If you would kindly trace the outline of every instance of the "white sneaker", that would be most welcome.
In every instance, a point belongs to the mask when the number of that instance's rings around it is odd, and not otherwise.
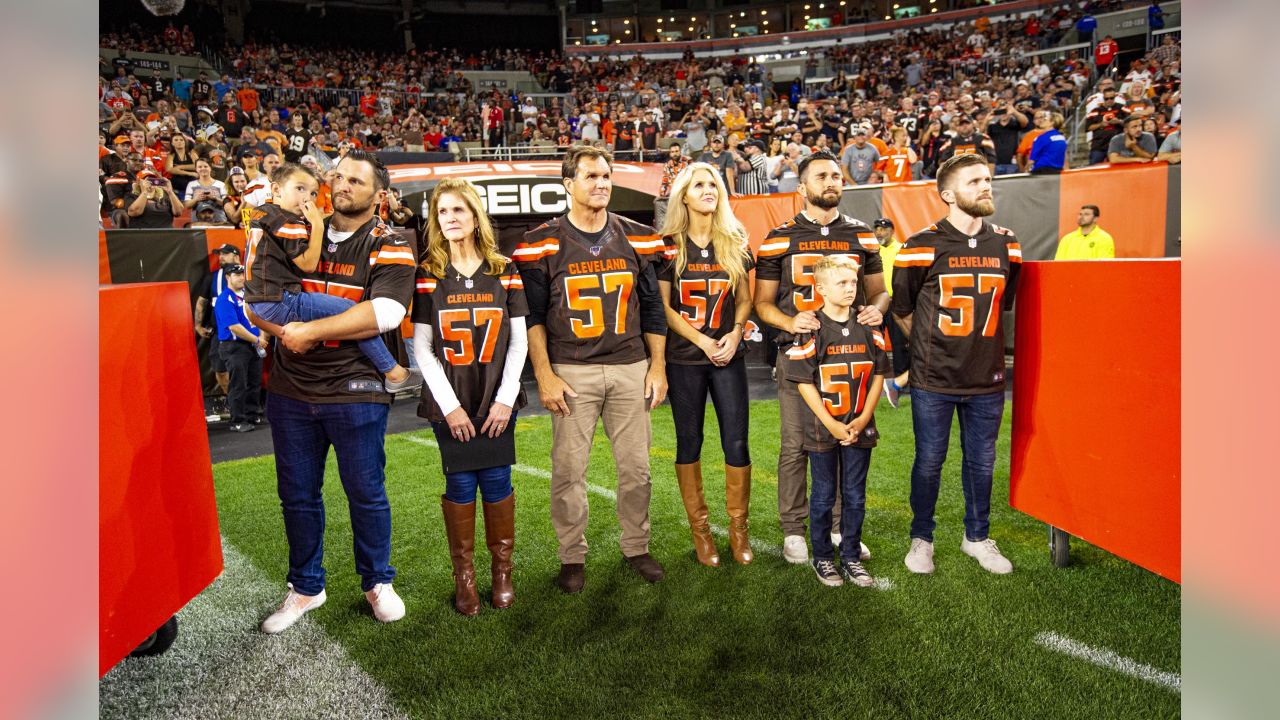
[[[860,542],[860,553],[859,562],[865,562],[871,558],[871,553],[869,549],[865,544]],[[832,545],[838,549],[842,539],[842,534],[838,533],[832,532],[830,536]]]
[[[393,622],[403,618],[406,612],[405,605],[390,583],[379,583],[371,590],[364,594],[372,607],[375,618],[381,622],[386,623]]]
[[[962,543],[961,548],[964,553],[978,560],[979,564],[986,570],[995,574],[1010,574],[1013,570],[1012,564],[1007,558],[1003,556],[994,540],[990,538],[980,541],[974,542],[965,537]]]
[[[786,561],[792,564],[806,564],[808,561],[808,547],[802,535],[788,535],[784,537],[783,556]]]
[[[289,592],[277,611],[272,614],[261,623],[261,630],[266,634],[276,634],[282,632],[290,627],[306,613],[324,604],[326,600],[326,592],[322,589],[318,595],[312,596],[301,595],[293,590],[293,585],[288,583]]]
[[[921,574],[931,574],[934,570],[933,556],[934,552],[933,543],[920,538],[912,538],[910,549],[904,560],[904,564],[911,572]]]

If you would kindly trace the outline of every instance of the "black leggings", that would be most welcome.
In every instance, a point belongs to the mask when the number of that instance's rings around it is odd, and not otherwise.
[[[706,401],[709,392],[714,405],[720,429],[721,441],[726,464],[735,467],[745,467],[750,465],[747,437],[748,433],[748,388],[744,357],[741,352],[724,368],[711,365],[667,365],[667,376],[677,441],[676,464],[690,464],[699,461],[703,442]]]

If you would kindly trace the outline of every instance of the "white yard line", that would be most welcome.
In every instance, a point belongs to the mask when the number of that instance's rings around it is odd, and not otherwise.
[[[757,552],[778,557],[782,556],[781,547],[752,536],[749,541],[752,548]],[[551,476],[550,472],[543,469],[520,464],[512,465],[514,472],[549,480]],[[616,502],[616,492],[608,488],[591,483],[587,483],[588,491]],[[411,442],[428,447],[437,448],[438,444],[433,439],[401,434],[393,436]],[[892,590],[896,588],[895,583],[889,577],[876,577],[874,588],[881,590]],[[712,523],[710,527],[713,533],[723,538],[728,538],[728,530]]]
[[[1037,634],[1034,639],[1035,643],[1051,650],[1086,661],[1097,666],[1125,674],[1148,682],[1166,687],[1180,693],[1181,689],[1181,678],[1179,674],[1160,670],[1123,656],[1105,648],[1096,648],[1065,637],[1053,632],[1046,631]]]
[[[314,615],[329,612],[346,613],[355,600],[330,596],[328,605],[315,610],[279,636],[264,635],[259,629],[260,622],[279,605],[287,590],[282,579],[269,579],[223,537],[224,573],[179,612],[179,631],[174,645],[161,656],[124,659],[99,682],[99,717],[135,720],[149,718],[246,718],[257,717],[346,718],[357,712],[363,718],[405,718],[392,702],[389,692],[352,659],[345,648],[314,621]],[[372,627],[378,623],[371,615],[364,619]]]

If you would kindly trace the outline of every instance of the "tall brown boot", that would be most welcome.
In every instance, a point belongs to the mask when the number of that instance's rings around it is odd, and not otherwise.
[[[512,557],[514,546],[514,493],[500,501],[491,503],[487,502],[483,503],[486,543],[491,555],[492,607],[500,609],[510,607],[514,600],[514,591],[512,581]]]
[[[719,566],[719,559],[713,535],[708,524],[708,512],[703,493],[700,461],[688,464],[675,464],[676,475],[692,533],[694,548],[698,561],[705,566],[715,567]]]
[[[753,555],[749,541],[748,526],[749,503],[751,480],[751,466],[736,467],[725,465],[726,487],[726,507],[730,519],[729,538],[734,558],[740,564],[752,563]]]
[[[475,500],[467,504],[453,503],[442,496],[441,501],[455,583],[455,592],[454,605],[457,611],[466,616],[473,616],[479,613],[480,603],[476,587],[473,563],[475,518]]]

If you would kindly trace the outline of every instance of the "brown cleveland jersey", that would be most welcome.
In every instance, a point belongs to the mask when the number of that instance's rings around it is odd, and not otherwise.
[[[299,293],[301,289],[301,271],[292,260],[303,254],[309,245],[310,227],[300,216],[283,210],[271,202],[250,210],[250,222],[245,259],[246,277],[245,302],[279,302],[282,298],[282,292]]]
[[[609,212],[600,244],[596,245],[562,215],[526,233],[512,256],[523,270],[538,270],[544,273],[548,283],[549,300],[545,325],[549,358],[554,363],[585,364],[629,364],[648,358],[640,326],[638,295],[635,291],[640,273],[651,263],[658,269],[670,256],[671,250],[652,228]]]
[[[317,271],[301,275],[302,291],[325,293],[349,299],[357,303],[385,296],[408,308],[413,294],[416,261],[410,236],[396,232],[374,217],[342,242],[334,242],[326,236]],[[381,376],[354,341],[326,342],[302,354],[290,352],[277,342],[268,390],[303,402],[319,404],[369,402],[390,404],[392,396],[384,391]],[[393,353],[401,339],[397,329],[381,335]]]
[[[522,279],[513,262],[507,262],[500,275],[488,275],[488,263],[483,263],[471,277],[462,276],[451,264],[446,266],[443,277],[430,276],[420,265],[417,272],[412,318],[413,323],[431,326],[433,349],[441,364],[458,401],[471,418],[486,416],[501,383],[510,337],[511,318],[527,316],[528,310]],[[418,415],[434,422],[444,421],[440,407],[424,382]],[[523,408],[525,397],[521,392],[514,409]]]
[[[814,287],[813,266],[826,255],[847,255],[858,267],[858,287],[854,308],[866,303],[862,282],[865,276],[883,273],[878,244],[872,230],[864,224],[846,215],[842,215],[825,227],[810,219],[802,212],[792,220],[770,231],[758,249],[756,279],[779,281],[775,304],[785,315],[792,316],[804,311],[815,311],[823,305],[823,299]],[[780,333],[778,341],[785,343],[792,340],[788,333]]]
[[[900,316],[912,315],[911,350],[911,385],[932,392],[955,394],[980,394],[1001,391],[1005,387],[1004,338],[1001,310],[1012,310],[1022,250],[1012,232],[984,221],[977,235],[969,237],[944,220],[912,236],[901,248],[893,265],[893,314]]]
[[[821,311],[816,314],[821,324],[818,332],[798,335],[795,343],[787,349],[784,370],[786,378],[792,382],[815,385],[829,414],[840,423],[848,424],[864,411],[873,377],[891,374],[892,369],[885,350],[885,341],[879,330],[859,324],[854,313],[846,323],[837,322]],[[840,444],[816,415],[810,413],[805,432],[805,450],[826,451]],[[875,447],[878,435],[873,416],[853,445],[860,447]]]
[[[717,341],[732,330],[735,323],[736,303],[735,290],[710,245],[705,249],[699,247],[691,240],[686,240],[686,265],[679,277],[675,277],[675,262],[666,262],[658,274],[659,280],[671,283],[669,306],[695,329]],[[666,361],[675,364],[710,364],[710,360],[701,349],[672,330],[668,331],[666,347]],[[744,269],[749,272],[755,266],[748,247],[745,243],[742,247]],[[676,240],[670,237],[663,237],[664,243],[670,247]]]

